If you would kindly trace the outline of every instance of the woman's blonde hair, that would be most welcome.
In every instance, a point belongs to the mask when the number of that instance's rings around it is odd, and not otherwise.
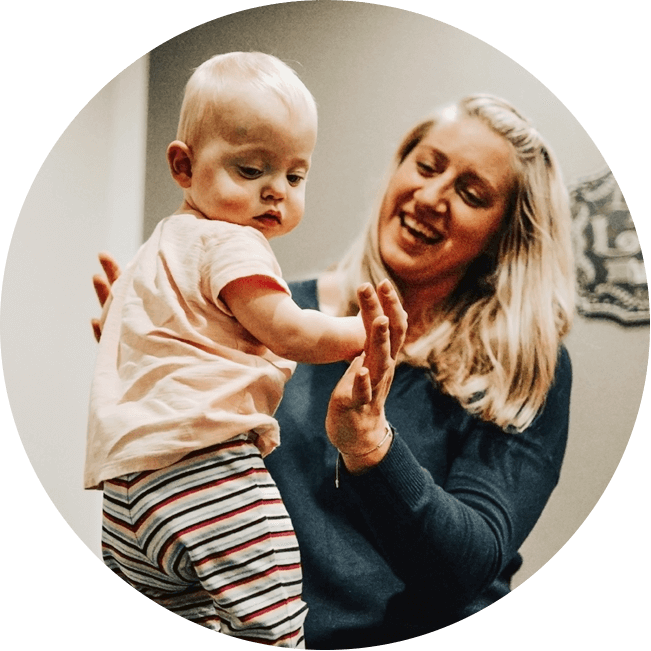
[[[282,100],[288,108],[312,111],[316,114],[316,104],[314,98],[293,69],[273,55],[257,52],[230,52],[223,54],[215,55],[196,68],[186,85],[177,131],[176,138],[191,147],[197,147],[205,135],[211,133],[214,126],[219,124],[221,104],[221,99],[225,93],[245,83],[262,92],[272,92]]]
[[[541,408],[554,377],[560,343],[570,329],[574,311],[574,270],[570,237],[570,215],[566,191],[556,159],[533,126],[506,101],[487,95],[472,95],[456,104],[456,116],[477,118],[513,145],[516,184],[496,247],[473,262],[430,332],[404,348],[404,359],[412,364],[429,368],[435,381],[443,391],[455,397],[468,410],[508,431],[517,432],[529,426]],[[378,239],[379,214],[375,214],[362,236],[336,268],[344,293],[343,312],[355,312],[355,288],[363,281],[378,282],[391,274],[380,258]],[[441,119],[443,110],[413,128],[402,141],[394,162],[394,172],[416,146]]]

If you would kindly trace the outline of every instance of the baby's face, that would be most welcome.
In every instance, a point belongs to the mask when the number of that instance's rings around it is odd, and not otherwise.
[[[245,91],[225,102],[220,111],[221,118],[219,126],[192,155],[192,183],[185,193],[185,201],[208,218],[257,228],[267,239],[286,234],[298,225],[303,215],[305,202],[305,182],[316,140],[316,115],[311,112],[288,109],[279,98],[270,93]]]

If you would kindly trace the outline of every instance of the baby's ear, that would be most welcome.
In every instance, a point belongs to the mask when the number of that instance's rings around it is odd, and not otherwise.
[[[167,147],[167,158],[171,174],[178,185],[183,189],[191,187],[192,167],[190,149],[183,141],[175,140]]]

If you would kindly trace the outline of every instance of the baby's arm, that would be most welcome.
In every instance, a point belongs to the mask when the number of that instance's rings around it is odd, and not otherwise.
[[[353,358],[363,350],[366,336],[362,319],[358,317],[333,317],[315,310],[301,309],[291,298],[272,278],[258,275],[240,278],[229,283],[220,291],[220,297],[241,325],[263,344],[278,356],[301,363],[322,364]]]

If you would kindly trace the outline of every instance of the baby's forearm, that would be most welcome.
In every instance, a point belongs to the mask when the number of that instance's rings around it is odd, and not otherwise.
[[[292,316],[291,323],[271,324],[271,330],[275,330],[278,324],[277,335],[268,347],[279,356],[301,363],[324,364],[352,358],[362,351],[365,341],[365,333],[362,321],[357,317],[333,317],[314,310],[302,310]]]
[[[265,278],[255,276],[233,281],[224,287],[220,295],[239,323],[263,344],[278,356],[301,363],[322,364],[351,359],[362,351],[365,343],[366,335],[362,319],[358,317],[332,317],[316,310],[302,309],[291,299],[290,295]]]

